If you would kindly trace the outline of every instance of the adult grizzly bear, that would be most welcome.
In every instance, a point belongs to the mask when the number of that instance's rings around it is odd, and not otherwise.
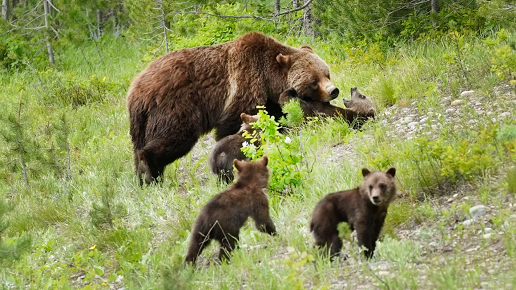
[[[282,112],[278,104],[279,94],[289,88],[294,88],[300,97],[322,102],[327,102],[337,97],[340,91],[330,82],[330,71],[328,65],[307,46],[303,46],[299,49],[282,44],[272,38],[260,33],[252,32],[230,42],[209,46],[181,49],[162,56],[154,61],[134,79],[128,91],[127,104],[130,120],[130,132],[133,144],[135,169],[140,181],[151,182],[163,174],[165,166],[188,153],[200,136],[215,128],[217,141],[226,136],[238,132],[241,123],[240,113],[255,114],[257,105],[266,105],[271,112]]]

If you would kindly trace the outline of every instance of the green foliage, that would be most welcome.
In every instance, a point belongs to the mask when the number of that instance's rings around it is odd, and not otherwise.
[[[295,100],[291,100],[285,104],[282,109],[283,113],[287,116],[280,119],[280,123],[285,126],[292,127],[296,127],[301,125],[304,121],[304,115],[301,107],[299,101]]]
[[[314,257],[306,252],[302,252],[302,253],[291,247],[287,248],[289,255],[282,262],[288,272],[285,278],[285,282],[287,283],[289,289],[295,289],[297,290],[304,289],[304,284],[305,280],[303,277],[303,269],[306,263],[310,263],[314,261]]]
[[[6,214],[13,209],[9,204],[2,199],[0,199],[0,266],[6,260],[19,258],[23,251],[29,249],[31,244],[31,238],[27,235],[22,235],[21,237],[15,238],[5,237],[4,234],[9,225],[6,221]]]
[[[254,136],[250,136],[248,133],[244,133],[244,137],[251,140],[242,149],[243,153],[252,160],[256,160],[260,158],[264,155],[268,156],[270,173],[269,188],[274,191],[292,193],[295,186],[301,185],[304,176],[308,170],[303,166],[304,156],[304,151],[300,140],[299,139],[284,135],[278,132],[280,127],[273,117],[269,116],[263,108],[259,108],[258,114],[258,121],[253,124],[253,128],[258,129],[254,132]],[[257,146],[253,143],[259,139],[261,145]]]
[[[108,179],[109,177],[105,175],[104,181],[99,191],[100,199],[101,199],[100,203],[94,203],[92,208],[89,214],[91,218],[92,224],[97,227],[108,226],[112,228],[114,220],[121,218],[127,214],[125,207],[121,204],[116,202],[115,199],[116,195],[115,190],[111,184]]]
[[[48,81],[46,85],[49,86],[49,92],[44,99],[46,104],[52,106],[71,106],[74,108],[95,102],[99,102],[103,101],[109,97],[116,87],[116,84],[106,80],[106,77],[100,78],[96,75],[92,75],[89,79],[85,80],[70,73],[66,74],[62,74],[52,70],[48,70],[40,74],[42,78]]]
[[[513,168],[508,169],[506,177],[506,179],[508,187],[508,192],[512,193],[516,193],[516,167],[511,167]]]

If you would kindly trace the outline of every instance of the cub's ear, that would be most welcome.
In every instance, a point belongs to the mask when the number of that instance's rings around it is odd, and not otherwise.
[[[392,175],[390,176],[394,177],[396,173],[396,169],[393,167],[389,169],[388,169],[386,173],[389,175]]]
[[[244,166],[243,167],[243,162],[239,161],[238,159],[234,159],[233,162],[233,164],[235,167],[239,172],[242,171],[242,170]]]
[[[277,55],[276,59],[281,66],[287,68],[287,69],[290,68],[291,64],[291,60],[290,56],[286,56],[280,53],[280,54]]]
[[[353,92],[357,91],[357,87],[352,87],[350,90],[351,94],[353,94]]]
[[[311,53],[314,53],[313,49],[309,46],[305,45],[304,45],[300,47],[300,49]]]
[[[259,162],[264,166],[267,166],[268,162],[268,157],[264,155],[260,160]]]
[[[365,177],[370,174],[370,171],[368,169],[364,168],[362,168],[362,173],[363,177]]]
[[[249,115],[245,113],[241,113],[240,116],[241,120],[246,123],[249,124],[251,121],[252,116]]]

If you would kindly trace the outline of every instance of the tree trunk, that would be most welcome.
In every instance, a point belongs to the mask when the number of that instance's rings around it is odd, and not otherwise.
[[[166,52],[168,55],[169,51],[168,40],[168,34],[167,32],[168,28],[167,27],[166,14],[164,10],[164,5],[162,0],[158,0],[159,8],[161,11],[161,25],[163,30],[165,46],[166,48]]]
[[[431,0],[431,11],[434,12],[438,13],[440,9],[439,6],[438,0]]]
[[[101,37],[102,35],[102,11],[101,9],[97,9],[96,13],[97,23],[97,39]]]
[[[275,14],[279,14],[280,12],[280,0],[275,0],[274,9],[275,7]]]
[[[315,37],[315,32],[313,28],[313,20],[314,22],[313,16],[311,10],[311,6],[309,5],[304,9],[303,22],[303,27],[305,35],[309,36],[313,38]],[[304,0],[304,4],[305,3],[309,0]]]
[[[49,61],[51,65],[54,65],[54,55],[51,43],[49,33],[50,35],[50,28],[48,20],[48,16],[50,8],[50,4],[47,2],[50,0],[44,0],[44,12],[45,32],[45,37],[46,41],[47,51],[49,57]]]
[[[8,21],[10,16],[9,4],[9,0],[2,0],[2,18]]]

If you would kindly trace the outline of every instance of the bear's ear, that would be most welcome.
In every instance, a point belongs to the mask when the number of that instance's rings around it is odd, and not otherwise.
[[[280,53],[276,58],[276,59],[281,66],[286,68],[290,68],[291,64],[291,60],[290,56],[286,56]]]
[[[247,113],[241,113],[240,117],[242,121],[248,124],[249,124],[251,120],[251,116],[246,114]]]
[[[353,94],[356,90],[357,92],[357,87],[352,87],[350,90],[351,94]]]
[[[393,167],[389,169],[388,169],[386,173],[389,175],[392,175],[390,176],[394,177],[396,173],[396,169]]]
[[[233,162],[233,164],[238,171],[241,172],[243,168],[243,162],[239,161],[238,159],[234,159]]]
[[[368,169],[364,168],[362,168],[362,173],[363,177],[365,177],[370,174],[370,171]]]
[[[313,49],[309,46],[305,45],[304,45],[300,47],[300,49],[311,53],[314,53]]]
[[[268,157],[264,155],[259,162],[264,166],[267,166],[268,162]]]

